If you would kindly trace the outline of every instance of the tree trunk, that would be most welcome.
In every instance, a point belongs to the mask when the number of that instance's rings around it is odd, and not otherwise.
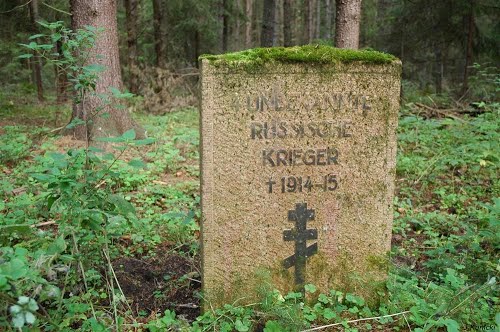
[[[314,37],[315,39],[319,39],[320,38],[321,20],[321,0],[316,0],[316,11],[315,30]]]
[[[86,26],[91,26],[105,29],[98,32],[94,47],[86,60],[85,65],[97,64],[103,66],[104,70],[99,73],[94,92],[85,91],[79,102],[74,104],[72,118],[79,118],[88,124],[75,127],[72,132],[75,137],[83,140],[90,141],[97,137],[117,136],[132,128],[136,129],[136,137],[143,137],[144,133],[133,121],[128,111],[114,107],[112,96],[110,99],[111,103],[106,103],[101,96],[110,96],[110,88],[122,89],[122,83],[119,55],[116,14],[116,0],[89,1],[85,0],[70,0],[73,30],[82,29]]]
[[[312,0],[306,0],[304,3],[304,12],[303,10],[304,18],[304,44],[310,44],[313,38],[313,7]]]
[[[63,104],[67,102],[69,98],[68,99],[67,89],[69,84],[66,71],[62,70],[59,66],[55,66],[56,82],[56,104]],[[56,50],[59,55],[59,59],[62,60],[62,42],[57,40],[56,45]]]
[[[253,4],[253,0],[246,0],[245,5],[246,22],[245,25],[245,47],[249,49],[252,45],[252,32]]]
[[[283,6],[281,6],[281,0],[274,0],[274,10],[273,31],[273,46],[275,46],[279,45],[280,40],[281,22],[281,17],[284,17],[281,13],[281,8],[282,10]]]
[[[229,19],[227,11],[227,0],[223,0],[222,3],[221,7],[222,27],[222,53],[226,53],[228,49],[228,44],[229,24]]]
[[[138,76],[137,53],[137,0],[124,0],[126,16],[127,41],[129,76],[129,88],[131,93],[138,94]]]
[[[292,30],[293,26],[294,12],[293,5],[292,7],[293,0],[284,0],[283,7],[283,27],[284,41],[284,45],[285,47],[289,47],[293,45],[293,35]]]
[[[166,60],[165,55],[165,48],[162,31],[163,21],[162,3],[161,0],[153,0],[153,20],[154,38],[154,42],[156,57],[156,66],[161,67],[165,67]]]
[[[198,59],[200,55],[200,43],[201,35],[199,30],[197,29],[194,34],[194,56],[193,63],[197,64],[195,65],[198,66],[199,64]]]
[[[360,20],[361,14],[361,0],[336,0],[336,24],[335,43],[336,47],[340,48],[359,49],[359,44]]]
[[[473,33],[475,24],[474,15],[474,11],[473,1],[471,1],[469,14],[467,15],[468,29],[466,45],[465,60],[463,80],[461,95],[465,95],[468,91],[469,87],[468,85],[469,73],[469,68],[472,64],[473,52],[473,37],[474,37]]]
[[[233,48],[238,50],[241,49],[241,38],[240,40],[241,32],[241,21],[240,19],[242,11],[241,10],[241,0],[236,0],[236,7],[235,24],[235,28],[233,31],[232,37],[233,43]]]
[[[443,89],[443,64],[442,59],[443,59],[441,47],[439,46],[435,46],[434,48],[435,62],[435,68],[434,72],[435,78],[435,90],[437,94],[438,94],[442,93]]]
[[[275,4],[275,0],[264,0],[263,13],[262,27],[261,38],[261,47],[273,47],[273,41],[275,25],[275,11],[276,7]]]
[[[325,0],[325,18],[324,39],[326,40],[330,40],[331,38],[331,33],[332,23],[331,25],[332,19],[332,10],[331,1],[333,0]]]
[[[37,97],[40,102],[44,101],[43,83],[42,79],[41,68],[41,63],[42,59],[35,51],[33,58],[32,66],[33,72],[34,82],[37,88]],[[32,25],[32,31],[37,34],[39,30],[37,22],[40,18],[39,17],[39,7],[38,0],[32,0],[29,4],[30,14],[30,18]]]

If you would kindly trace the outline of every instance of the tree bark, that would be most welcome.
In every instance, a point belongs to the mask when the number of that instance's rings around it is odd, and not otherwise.
[[[331,25],[332,19],[332,10],[331,1],[333,0],[325,0],[325,28],[324,39],[326,40],[330,40],[331,38],[331,33],[332,23]]]
[[[110,88],[122,89],[122,81],[118,45],[118,40],[116,14],[116,0],[89,1],[85,0],[70,0],[73,30],[83,29],[86,25],[105,29],[97,33],[95,44],[89,56],[86,60],[85,65],[96,64],[103,66],[105,70],[99,73],[94,91],[85,91],[79,102],[74,104],[73,111],[73,119],[78,118],[85,121],[88,125],[79,125],[72,130],[72,134],[79,139],[90,141],[97,137],[118,136],[130,129],[136,129],[136,137],[144,137],[144,132],[132,119],[127,110],[114,107],[114,98],[110,97],[110,103],[106,103],[101,96],[110,96]]]
[[[242,14],[241,5],[241,0],[236,0],[236,7],[235,24],[235,28],[233,31],[232,37],[233,43],[233,48],[237,49],[241,49],[241,38],[240,40],[241,32],[241,12]]]
[[[283,7],[283,27],[284,41],[284,45],[285,47],[289,47],[293,45],[293,31],[292,33],[294,15],[293,2],[293,0],[284,0]]]
[[[282,0],[274,0],[274,10],[273,31],[273,46],[278,46],[280,41],[281,21],[281,19],[283,16],[280,11],[284,8],[281,5]]]
[[[166,60],[165,55],[165,47],[164,43],[162,30],[163,22],[163,18],[162,5],[161,0],[153,0],[153,20],[154,38],[154,42],[156,57],[156,66],[161,67],[165,67]]]
[[[227,0],[222,0],[221,10],[222,24],[222,51],[223,53],[227,52],[228,48],[228,44],[229,24],[229,19],[227,9]]]
[[[37,97],[40,102],[45,100],[44,96],[42,76],[41,69],[41,63],[42,59],[35,51],[33,58],[32,66],[34,82],[37,88]],[[35,34],[39,32],[37,21],[40,19],[39,14],[39,5],[38,0],[32,0],[29,4],[30,14],[30,18],[32,25],[32,30]]]
[[[316,12],[315,18],[316,16],[315,23],[315,30],[314,37],[315,39],[319,39],[320,38],[321,20],[321,0],[316,0]]]
[[[304,16],[304,40],[303,44],[309,44],[312,42],[313,36],[313,5],[312,0],[306,0],[304,3],[304,8],[303,12]]]
[[[442,93],[443,89],[443,58],[442,51],[440,46],[435,46],[434,48],[435,62],[435,68],[434,72],[435,78],[435,90],[437,94],[438,94]]]
[[[56,104],[63,104],[67,102],[69,98],[68,97],[67,89],[69,84],[66,71],[62,70],[57,66],[55,66],[56,82]],[[56,45],[56,50],[59,55],[59,59],[62,59],[62,42],[57,40]]]
[[[252,45],[252,30],[253,10],[253,0],[246,0],[245,5],[246,22],[245,25],[245,47],[249,49]]]
[[[335,43],[336,47],[340,48],[359,49],[359,44],[360,20],[361,14],[361,0],[336,0],[336,20]]]
[[[264,0],[263,13],[262,29],[261,36],[261,47],[272,47],[273,45],[274,34],[275,24],[275,13],[276,7],[275,0]]]
[[[199,64],[198,59],[200,55],[200,51],[201,35],[199,30],[197,29],[194,33],[194,56],[193,63],[197,64],[195,65],[198,66]]]
[[[129,91],[137,95],[138,91],[138,79],[137,50],[137,0],[124,0],[126,16],[127,43],[128,53],[129,81]]]
[[[472,64],[473,52],[473,41],[474,35],[473,35],[475,23],[474,15],[474,11],[473,1],[471,1],[470,6],[469,14],[467,15],[468,29],[466,44],[465,60],[463,80],[461,95],[465,95],[468,91],[469,87],[468,85],[469,73],[469,68]]]

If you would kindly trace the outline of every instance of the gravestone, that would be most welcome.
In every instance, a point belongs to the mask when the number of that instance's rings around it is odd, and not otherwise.
[[[258,49],[217,56],[201,57],[202,211],[202,270],[204,297],[211,305],[234,302],[243,303],[256,300],[263,289],[276,288],[284,293],[303,289],[305,284],[315,284],[322,292],[333,288],[352,291],[370,298],[383,283],[387,272],[387,253],[390,248],[392,221],[392,203],[395,177],[396,131],[399,103],[401,62],[392,56],[374,51],[341,50],[323,46],[305,46],[292,48]]]

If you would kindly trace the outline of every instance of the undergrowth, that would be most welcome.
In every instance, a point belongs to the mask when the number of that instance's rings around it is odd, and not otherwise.
[[[161,116],[140,118],[150,135],[158,138],[152,146],[130,148],[119,162],[104,157],[96,161],[101,169],[111,171],[103,180],[97,168],[88,173],[82,170],[83,156],[77,148],[61,152],[57,136],[34,137],[40,134],[25,127],[3,127],[2,148],[0,219],[1,228],[0,295],[5,306],[1,308],[0,325],[7,330],[20,325],[23,329],[98,330],[115,324],[124,329],[216,331],[297,331],[324,325],[339,324],[332,327],[342,331],[399,330],[427,331],[444,328],[450,331],[471,331],[494,327],[498,324],[499,220],[500,206],[498,177],[499,108],[476,116],[457,119],[423,119],[404,110],[400,119],[397,192],[391,269],[387,283],[388,296],[376,307],[369,307],[360,296],[333,290],[327,294],[319,294],[313,285],[308,285],[306,298],[300,293],[281,294],[276,290],[264,293],[261,302],[248,306],[228,304],[222,308],[208,311],[192,321],[176,314],[174,306],[163,311],[144,313],[150,318],[146,321],[129,308],[115,280],[115,297],[109,297],[110,274],[102,270],[106,257],[91,254],[109,245],[110,261],[122,257],[148,257],[155,254],[155,248],[167,242],[171,250],[194,260],[198,255],[199,218],[198,149],[199,140],[197,110],[190,109]],[[90,192],[78,179],[85,176],[95,178]],[[106,232],[106,238],[92,236],[95,231]],[[78,237],[79,251],[75,250],[72,237]],[[74,233],[75,222],[85,226]],[[199,278],[199,274],[190,274],[187,278]],[[82,270],[87,284],[82,284]],[[72,221],[61,224],[61,218]]]

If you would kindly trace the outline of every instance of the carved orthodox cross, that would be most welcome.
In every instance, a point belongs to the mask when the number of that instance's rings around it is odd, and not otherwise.
[[[297,203],[295,210],[288,210],[288,220],[295,222],[295,229],[287,230],[283,232],[284,241],[295,241],[295,253],[284,260],[282,265],[287,269],[295,265],[295,284],[298,286],[303,286],[305,282],[306,262],[307,258],[317,253],[318,249],[317,243],[312,244],[311,246],[307,247],[307,240],[313,240],[317,239],[318,234],[316,229],[307,229],[307,221],[314,220],[315,218],[315,211],[312,209],[307,209],[307,203]]]

